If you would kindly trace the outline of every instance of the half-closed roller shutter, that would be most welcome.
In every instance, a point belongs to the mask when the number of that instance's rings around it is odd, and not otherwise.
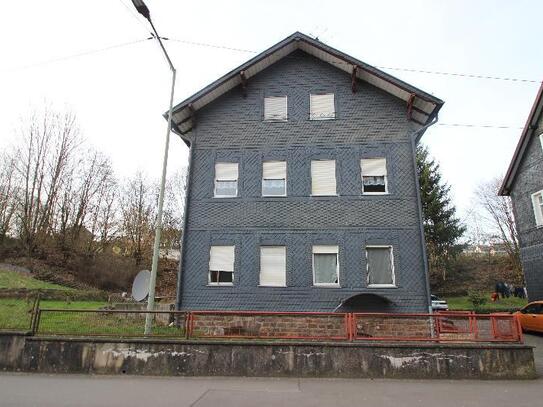
[[[210,253],[209,269],[213,271],[223,271],[234,272],[235,246],[211,246]]]
[[[387,174],[386,163],[386,158],[373,158],[369,159],[361,159],[361,170],[363,176],[383,176]]]
[[[264,120],[287,120],[287,96],[275,96],[271,97],[264,97]]]
[[[238,163],[215,163],[215,179],[222,181],[236,181],[238,178]]]
[[[261,249],[260,285],[269,286],[286,286],[286,247],[282,246],[263,246]]]
[[[311,162],[312,190],[312,195],[336,195],[336,175],[335,160],[316,160]]]
[[[263,179],[286,179],[286,161],[268,161],[263,163]]]

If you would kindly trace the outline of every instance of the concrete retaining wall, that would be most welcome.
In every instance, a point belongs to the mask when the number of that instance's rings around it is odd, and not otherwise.
[[[133,374],[145,375],[212,376],[241,376],[316,377],[456,379],[476,378],[489,379],[527,379],[536,377],[532,348],[524,345],[428,344],[342,343],[195,341],[128,340],[123,341],[83,338],[78,339],[34,337],[0,334],[0,370],[51,373]]]

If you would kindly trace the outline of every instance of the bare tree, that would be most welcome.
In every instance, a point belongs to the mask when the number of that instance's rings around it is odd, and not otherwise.
[[[518,234],[516,227],[511,200],[509,197],[498,195],[498,191],[502,181],[500,178],[494,178],[488,182],[484,183],[479,186],[476,194],[478,203],[482,210],[482,217],[488,222],[490,234],[496,236],[498,240],[502,243],[505,250],[515,271],[521,272],[520,252]]]
[[[39,239],[43,239],[52,233],[55,210],[61,195],[63,186],[68,178],[67,174],[74,151],[79,145],[81,141],[74,114],[55,112],[46,108],[42,113],[33,113],[21,129],[22,137],[22,143],[15,156],[17,174],[22,178],[22,186],[20,208],[18,212],[19,232],[21,240],[30,253],[35,249]]]
[[[11,230],[13,220],[17,206],[18,195],[20,192],[18,178],[15,173],[15,159],[4,152],[0,154],[0,242],[1,244]]]
[[[154,224],[156,209],[156,201],[153,186],[140,171],[134,177],[128,180],[123,190],[121,201],[122,223],[122,234],[125,241],[128,254],[135,259],[136,265],[140,265],[147,254],[149,254],[152,246]]]

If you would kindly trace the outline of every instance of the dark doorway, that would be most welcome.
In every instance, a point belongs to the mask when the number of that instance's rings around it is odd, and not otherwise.
[[[388,299],[380,295],[365,293],[361,293],[350,297],[344,300],[336,310],[338,312],[381,312],[385,313],[393,311],[393,303]]]

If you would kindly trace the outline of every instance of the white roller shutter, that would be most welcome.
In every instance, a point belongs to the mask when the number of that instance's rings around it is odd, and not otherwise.
[[[238,178],[238,163],[223,163],[219,162],[215,164],[215,179],[222,181],[236,181]]]
[[[287,120],[287,96],[281,96],[277,97],[264,97],[264,120]]]
[[[233,272],[234,270],[235,250],[235,246],[211,246],[210,253],[209,270],[216,271],[224,271]]]
[[[361,159],[361,166],[362,176],[384,176],[387,174],[386,163],[386,158],[374,158],[370,159]]]
[[[335,160],[316,160],[311,162],[312,191],[312,195],[336,195],[336,175]]]
[[[263,163],[263,179],[286,179],[286,161],[268,161]]]
[[[543,150],[543,133],[539,135],[540,143],[541,143],[541,147]]]
[[[262,246],[261,251],[260,285],[269,286],[286,286],[286,248],[283,246]]]
[[[334,93],[328,94],[310,94],[310,120],[316,120],[331,119],[335,118],[335,112]]]
[[[313,253],[316,254],[322,253],[323,254],[327,254],[336,253],[337,255],[338,251],[339,251],[338,246],[330,245],[317,245],[313,246]]]
[[[543,225],[543,190],[531,195],[534,214],[537,227]]]

